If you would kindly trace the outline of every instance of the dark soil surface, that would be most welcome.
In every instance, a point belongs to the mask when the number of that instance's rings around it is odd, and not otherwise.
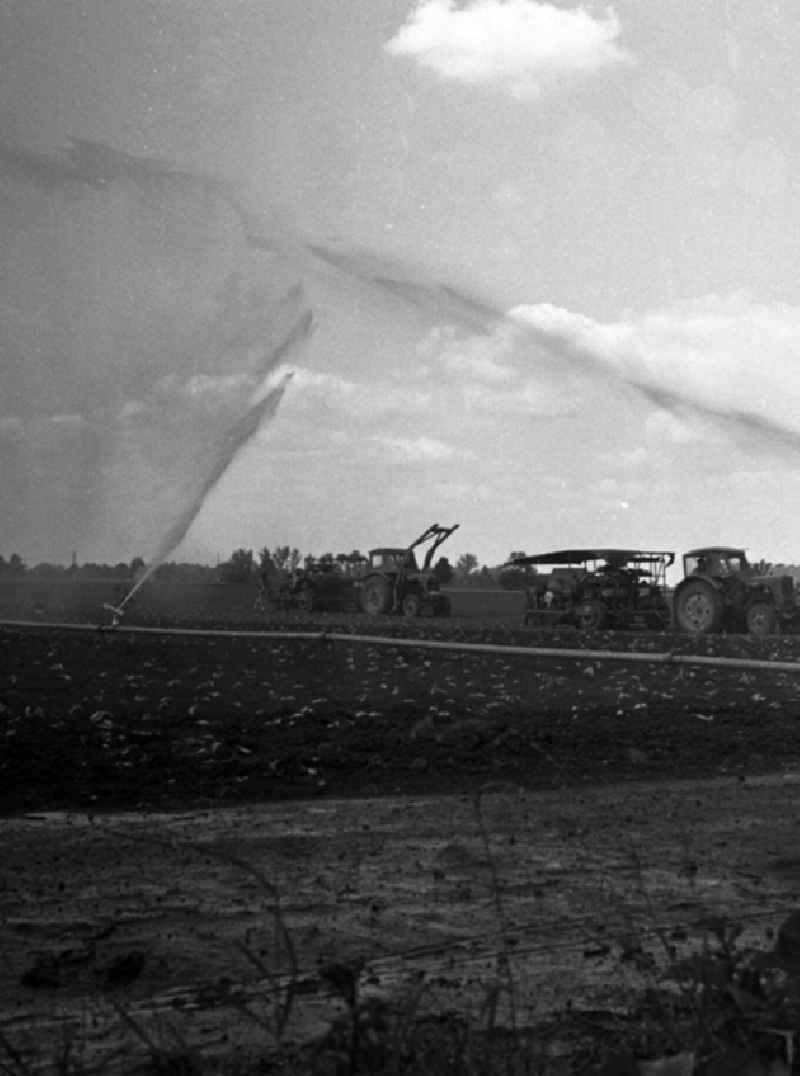
[[[312,638],[0,627],[0,1012],[0,1061],[9,1072],[64,1071],[64,1049],[107,1072],[274,1072],[274,1020],[285,1011],[282,1043],[319,1046],[346,1011],[329,969],[358,968],[360,998],[400,1013],[410,1028],[431,1027],[452,1054],[443,1019],[457,1030],[496,1021],[535,1030],[535,1042],[564,1053],[553,1066],[515,1070],[554,1073],[644,1071],[571,1065],[580,1035],[568,1020],[591,1023],[591,1049],[597,1057],[619,1023],[639,1057],[659,1057],[700,1040],[665,1037],[662,1016],[646,1021],[647,1042],[630,1013],[668,960],[705,950],[719,923],[743,928],[740,944],[765,952],[800,895],[796,802],[800,761],[800,668],[638,662],[641,652],[786,663],[800,659],[800,639],[691,638],[662,635],[543,636],[499,623],[295,618],[268,627],[321,633]],[[579,654],[417,648],[399,644],[411,634],[435,641],[579,649]],[[397,638],[378,643],[330,638],[347,630]],[[758,1027],[787,1027],[770,1010]],[[198,1051],[204,1064],[185,1067],[186,1050]],[[632,655],[602,660],[599,649]],[[443,1064],[417,1071],[457,1071]]]
[[[137,808],[215,805],[293,797],[459,792],[497,780],[533,788],[649,778],[704,776],[774,771],[800,763],[800,677],[788,670],[634,663],[587,658],[414,649],[340,641],[136,633],[129,631],[20,630],[0,628],[0,809],[7,812],[45,808]],[[450,622],[341,623],[293,622],[291,628],[423,635],[440,640],[687,653],[788,661],[800,656],[800,638],[778,638],[767,643],[741,637],[694,640],[684,636],[541,637],[517,629]]]

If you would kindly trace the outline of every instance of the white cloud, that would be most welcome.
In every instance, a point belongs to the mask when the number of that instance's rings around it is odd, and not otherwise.
[[[510,314],[530,330],[530,343],[546,347],[554,356],[561,356],[565,369],[632,387],[650,399],[651,407],[676,414],[694,432],[702,422],[724,422],[732,432],[800,445],[800,307],[759,302],[743,291],[724,297],[711,295],[608,324],[546,304],[515,308]],[[674,427],[671,439],[683,439]]]
[[[428,377],[433,405],[445,393],[450,411],[456,399],[468,414],[558,416],[572,413],[581,407],[582,394],[580,381],[550,361],[544,355],[534,378],[520,357],[520,337],[518,324],[509,318],[499,323],[489,335],[467,336],[451,325],[439,326],[430,331],[419,346],[422,369]]]
[[[638,497],[644,490],[642,483],[637,481],[624,480],[611,476],[605,476],[598,481],[595,487],[596,492],[606,499],[610,499],[620,506],[629,507],[631,499]]]
[[[585,403],[584,395],[569,376],[565,375],[561,386],[549,383],[547,379],[528,378],[511,388],[501,389],[488,386],[467,385],[462,388],[461,397],[467,413],[477,412],[497,416],[535,416],[554,418],[576,413],[581,410]]]
[[[649,444],[655,445],[670,444],[681,445],[706,440],[707,430],[703,427],[692,426],[668,411],[656,410],[647,416],[645,423],[645,435]]]
[[[190,377],[183,388],[184,395],[191,397],[224,395],[241,393],[242,389],[252,388],[252,377],[245,372],[223,375],[198,374]]]
[[[618,470],[631,471],[638,470],[647,462],[648,452],[646,448],[640,445],[628,450],[619,450],[612,452],[601,453],[599,457],[600,461],[603,465],[612,467]],[[663,411],[658,414],[665,414]]]
[[[393,55],[411,57],[443,78],[470,84],[496,86],[518,98],[536,98],[554,83],[584,77],[608,66],[631,61],[630,54],[617,43],[620,32],[619,20],[611,7],[600,17],[596,17],[583,7],[568,9],[535,0],[476,0],[464,7],[457,7],[454,0],[422,0],[406,23],[385,47]]]
[[[438,439],[425,436],[415,438],[389,437],[380,437],[374,438],[377,442],[389,448],[403,460],[410,463],[448,461],[456,459],[475,459],[475,453],[470,450],[457,447]]]
[[[289,383],[282,409],[289,416],[298,413],[346,412],[350,416],[366,416],[396,412],[413,413],[424,411],[430,407],[431,399],[430,394],[389,382],[373,382],[358,381],[324,371],[318,371],[302,366],[292,368],[281,366],[275,371],[274,380],[291,371],[294,375]]]
[[[459,378],[458,384],[468,384],[473,381],[491,384],[500,384],[507,382],[515,376],[514,370],[500,360],[513,341],[511,334],[496,333],[492,339],[493,347],[488,349],[486,337],[466,337],[450,325],[436,327],[429,332],[418,348],[424,362],[430,361]]]
[[[50,416],[50,422],[58,426],[67,426],[71,427],[83,425],[85,421],[84,416],[76,412],[56,414]]]
[[[434,496],[438,499],[454,500],[463,503],[481,503],[487,501],[490,496],[490,490],[486,484],[453,480],[433,482],[432,488]]]

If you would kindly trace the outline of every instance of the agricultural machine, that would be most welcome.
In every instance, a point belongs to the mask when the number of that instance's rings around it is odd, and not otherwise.
[[[612,629],[667,630],[670,625],[670,611],[667,597],[666,570],[674,561],[674,552],[631,549],[575,549],[514,558],[511,567],[545,567],[550,570],[536,576],[528,589],[523,623],[530,626],[551,627],[566,625],[589,631]]]
[[[744,549],[716,546],[695,549],[685,554],[683,559],[684,577],[675,589],[673,606],[675,623],[682,630],[696,634],[705,634],[723,631],[747,631],[756,636],[766,636],[782,631],[796,631],[800,629],[800,615],[793,578],[788,575],[772,576],[764,574],[763,569],[748,563]]]
[[[268,605],[283,610],[295,609],[307,613],[326,611],[349,612],[358,609],[358,590],[366,559],[351,555],[341,555],[337,557],[306,558],[304,565],[287,572],[281,572],[273,566],[266,568],[262,573],[262,589],[259,599],[259,606],[264,609]]]
[[[307,558],[302,568],[282,573],[270,560],[263,568],[258,607],[264,609],[269,606],[284,610],[294,609],[307,613],[326,611],[350,612],[359,609],[370,615],[398,613],[409,617],[423,614],[445,616],[450,612],[449,597],[440,593],[438,576],[432,566],[434,553],[459,526],[443,527],[437,523],[430,526],[408,547],[384,547],[371,550],[368,557],[340,555],[336,557]],[[415,549],[428,544],[422,567],[416,562]]]
[[[433,568],[433,556],[444,541],[452,535],[459,525],[445,527],[435,523],[430,526],[407,548],[390,547],[373,549],[369,553],[368,563],[359,588],[360,608],[369,615],[396,613],[409,617],[421,615],[447,616],[450,612],[449,597],[440,593],[439,580]],[[421,568],[415,556],[415,549],[428,544]]]

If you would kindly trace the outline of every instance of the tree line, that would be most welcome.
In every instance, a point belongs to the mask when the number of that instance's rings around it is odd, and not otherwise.
[[[301,554],[298,548],[287,545],[277,545],[271,549],[265,545],[256,555],[252,549],[238,548],[226,559],[214,565],[169,561],[158,565],[152,574],[153,580],[193,583],[243,583],[259,580],[268,560],[278,571],[290,573],[326,565],[332,569],[357,574],[367,563],[367,556],[356,548],[349,553]],[[145,561],[139,555],[128,562],[107,563],[87,562],[79,564],[74,556],[69,565],[41,561],[30,567],[19,553],[13,553],[7,558],[0,554],[0,579],[19,579],[23,578],[66,581],[107,580],[135,582],[147,568]],[[447,557],[439,557],[434,568],[441,584],[461,586],[523,588],[535,573],[535,568],[511,568],[507,563],[492,567],[480,564],[475,553],[463,553],[452,564]],[[507,560],[524,554],[514,550]]]

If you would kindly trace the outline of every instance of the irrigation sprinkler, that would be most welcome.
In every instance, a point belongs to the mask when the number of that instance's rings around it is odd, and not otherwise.
[[[107,603],[103,603],[102,608],[111,612],[112,614],[112,619],[110,627],[114,628],[118,626],[120,620],[124,614],[124,609],[123,605],[117,606]]]

